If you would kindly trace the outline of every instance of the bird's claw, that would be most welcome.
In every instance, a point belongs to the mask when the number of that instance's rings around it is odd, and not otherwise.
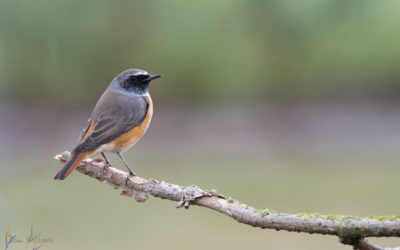
[[[137,175],[133,172],[129,172],[129,175],[127,177],[125,183],[127,187],[128,185],[128,180],[132,177]]]
[[[103,176],[105,174],[106,170],[110,167],[112,167],[112,165],[108,162],[107,161],[104,165],[103,170]]]

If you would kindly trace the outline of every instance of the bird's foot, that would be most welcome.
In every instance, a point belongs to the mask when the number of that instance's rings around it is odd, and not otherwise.
[[[112,167],[112,166],[109,162],[105,162],[103,169],[103,176],[105,174],[107,169],[110,167]]]
[[[129,174],[126,179],[126,187],[128,185],[128,181],[131,177],[136,176],[136,173],[132,171],[130,171]]]

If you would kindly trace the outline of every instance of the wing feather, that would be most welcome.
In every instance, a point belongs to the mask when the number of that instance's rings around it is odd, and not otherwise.
[[[138,125],[143,121],[147,114],[148,104],[145,98],[141,96],[134,97],[130,96],[122,99],[120,96],[119,99],[106,103],[107,99],[102,102],[102,105],[96,105],[95,109],[90,119],[89,126],[81,136],[84,140],[74,149],[74,153],[86,152],[97,148],[115,139]],[[93,121],[95,123],[93,129],[89,131]]]
[[[90,134],[91,120],[90,118],[89,118],[86,123],[83,130],[82,131],[78,139],[78,143],[81,143],[84,138],[86,138],[86,134],[89,132]]]

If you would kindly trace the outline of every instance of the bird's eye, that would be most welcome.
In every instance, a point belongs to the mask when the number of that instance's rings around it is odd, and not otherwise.
[[[128,78],[132,81],[136,81],[137,79],[137,77],[133,75]]]

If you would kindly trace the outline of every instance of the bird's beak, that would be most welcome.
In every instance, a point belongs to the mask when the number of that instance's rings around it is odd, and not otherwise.
[[[159,74],[155,75],[150,75],[147,80],[150,81],[151,81],[155,79],[159,78],[162,76]]]

